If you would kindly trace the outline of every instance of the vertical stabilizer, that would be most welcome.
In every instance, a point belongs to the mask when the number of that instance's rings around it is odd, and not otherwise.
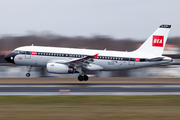
[[[146,41],[134,52],[148,53],[146,54],[150,53],[153,54],[157,56],[161,56],[163,52],[167,39],[171,26],[172,25],[161,25]]]

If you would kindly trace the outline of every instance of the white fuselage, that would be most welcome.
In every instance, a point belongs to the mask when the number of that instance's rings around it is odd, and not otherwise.
[[[145,60],[152,58],[159,57],[161,56],[156,56],[151,54],[139,53],[135,51],[131,52],[121,52],[115,51],[97,50],[81,49],[53,47],[49,47],[31,46],[27,46],[23,47],[20,47],[14,50],[19,53],[13,58],[15,64],[20,65],[32,66],[41,67],[46,67],[47,63],[55,61],[61,63],[76,60],[82,58],[86,56],[91,56],[97,54],[98,54],[97,59],[93,59],[95,60],[87,66],[89,66],[87,70],[92,70],[111,71],[115,71],[128,69],[132,69],[157,65],[171,62],[171,58],[166,57],[165,56],[163,60],[159,61],[152,61],[150,62]],[[30,51],[31,53],[29,54],[25,51]]]

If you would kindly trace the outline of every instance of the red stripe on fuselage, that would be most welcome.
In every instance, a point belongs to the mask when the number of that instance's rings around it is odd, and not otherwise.
[[[135,60],[136,62],[140,62],[140,58],[136,58]]]
[[[36,52],[34,51],[32,51],[31,55],[36,55]]]

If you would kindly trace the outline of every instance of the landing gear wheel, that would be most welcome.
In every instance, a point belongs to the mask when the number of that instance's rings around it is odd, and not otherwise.
[[[84,81],[88,81],[89,77],[86,75],[84,75]]]
[[[84,77],[81,75],[79,75],[78,78],[79,81],[83,81]]]
[[[89,77],[87,75],[81,76],[83,75],[79,75],[78,78],[79,81],[88,81]]]
[[[29,77],[30,77],[30,73],[26,73],[26,76]]]

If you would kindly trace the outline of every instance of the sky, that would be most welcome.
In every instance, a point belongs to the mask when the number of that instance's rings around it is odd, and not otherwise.
[[[109,36],[116,39],[121,39],[128,38],[135,39],[139,40],[148,38],[161,24],[168,24],[172,25],[172,27],[169,36],[174,37],[180,36],[180,0],[0,0],[0,37],[8,35],[17,36],[21,36],[26,35],[33,32],[36,33],[50,32],[51,33],[69,37],[78,36],[91,37],[97,35],[102,35]]]

